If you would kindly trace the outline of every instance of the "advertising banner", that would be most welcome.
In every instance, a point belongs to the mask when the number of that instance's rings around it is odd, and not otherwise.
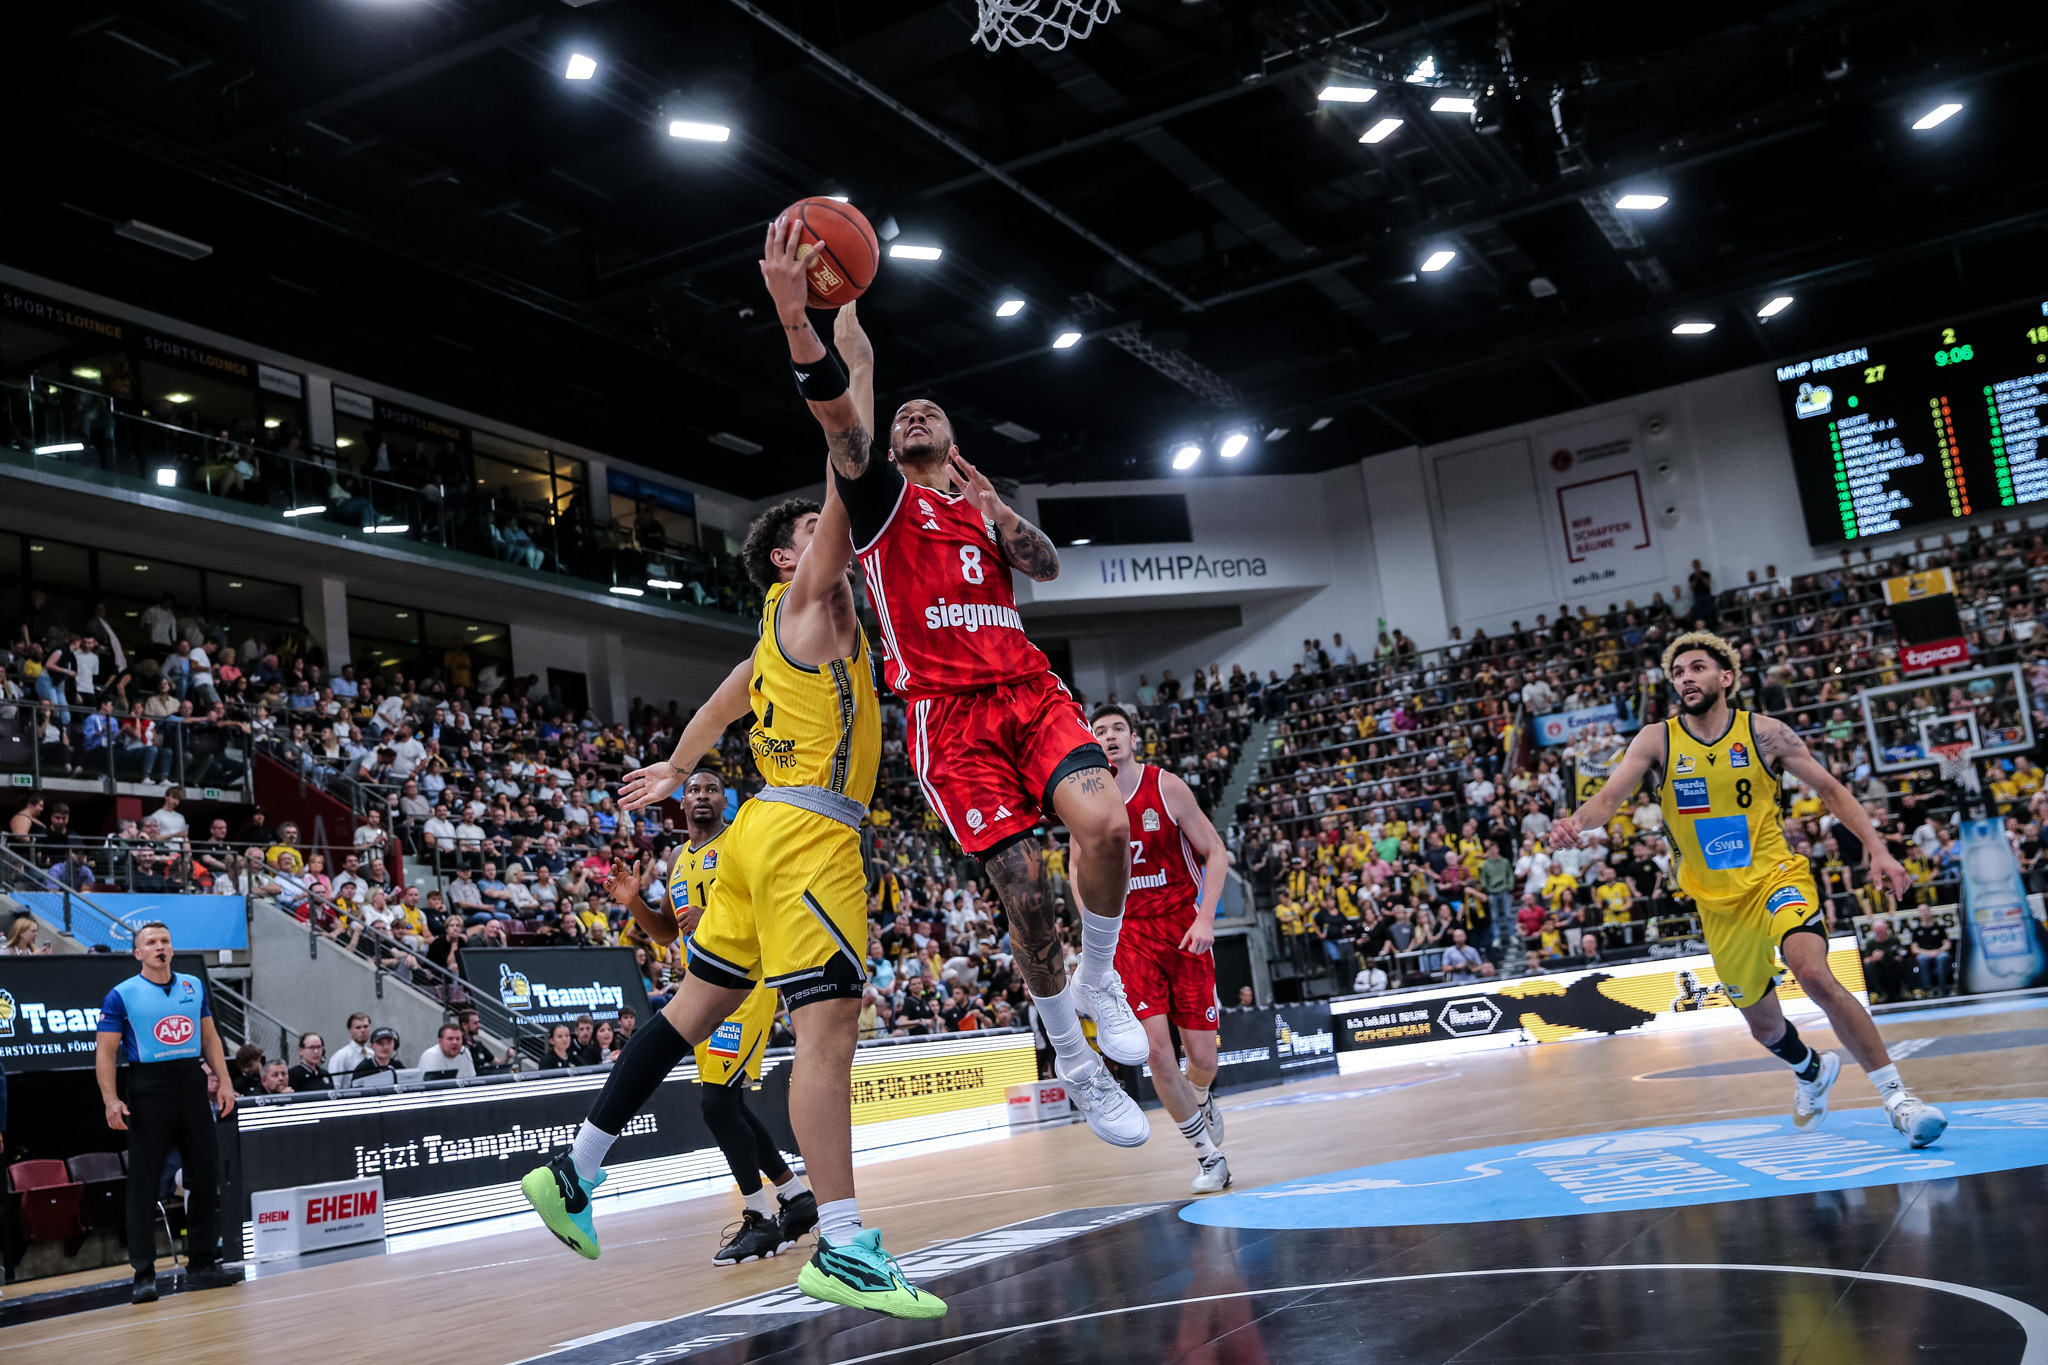
[[[344,1246],[383,1241],[385,1231],[382,1177],[257,1192],[251,1197],[254,1255],[260,1259],[301,1254]]]
[[[1329,1008],[1320,1003],[1223,1008],[1219,1013],[1218,1071],[1214,1087],[1219,1093],[1246,1090],[1338,1071],[1336,1045]],[[1142,1104],[1155,1098],[1149,1064],[1143,1067],[1135,1094]]]
[[[1653,542],[1634,417],[1620,417],[1536,437],[1533,443],[1539,477],[1547,482],[1557,523],[1557,583],[1565,597],[1577,597],[1609,588],[1668,582],[1663,549]]]
[[[141,354],[145,360],[161,361],[243,385],[253,385],[256,377],[256,361],[220,350],[209,345],[149,331],[141,331]]]
[[[476,991],[489,993],[525,1024],[547,1030],[557,1023],[572,1025],[586,1014],[595,1022],[617,1021],[622,1006],[630,1005],[642,1021],[648,1017],[648,1001],[632,948],[503,948],[465,946],[460,956],[464,976]]]
[[[2020,989],[2048,984],[2048,936],[2030,912],[2025,889],[2002,819],[1963,820],[1960,833],[1962,897],[1959,980],[1961,990],[1967,993]]]
[[[1633,732],[1640,724],[1625,714],[1616,703],[1607,703],[1602,705],[1550,714],[1537,718],[1533,723],[1538,746],[1555,746],[1569,743],[1587,732],[1606,726],[1618,734]]]
[[[90,913],[73,913],[70,934],[85,944],[105,946],[125,959],[131,950],[133,928],[153,920],[161,921],[171,930],[175,947],[180,950],[209,951],[248,948],[247,904],[241,896],[158,894],[95,893],[91,901],[119,921],[109,926]],[[45,922],[61,924],[64,917],[63,892],[31,892],[17,895],[16,900]]]
[[[101,1007],[108,992],[119,982],[137,973],[140,965],[129,955],[91,954],[59,956],[0,956],[0,1061],[10,1073],[39,1070],[90,1069],[94,1064]],[[207,980],[205,961],[200,955],[179,953],[173,957],[173,970]]]
[[[1706,1015],[1719,1014],[1718,1021],[1741,1022],[1708,954],[1700,952],[1591,969],[1330,1002],[1338,1051],[1351,1053],[1429,1043],[1454,1052],[1463,1044],[1544,1043],[1596,1036],[1694,1026]],[[1829,964],[1842,984],[1860,998],[1866,993],[1861,957],[1853,936],[1831,939]],[[1786,1002],[1804,1002],[1804,993],[1788,972],[1779,978],[1778,992]]]

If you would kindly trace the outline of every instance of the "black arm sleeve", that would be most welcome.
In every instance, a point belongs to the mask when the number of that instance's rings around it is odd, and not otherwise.
[[[856,552],[865,550],[880,534],[893,514],[905,487],[905,479],[886,453],[871,454],[866,471],[857,480],[836,474],[838,492],[847,509]]]

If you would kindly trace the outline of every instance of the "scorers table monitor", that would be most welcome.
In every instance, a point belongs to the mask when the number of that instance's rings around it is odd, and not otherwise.
[[[1948,325],[1924,328],[1821,356],[1780,364],[1776,374],[1810,541],[1823,546],[2048,502],[2048,453],[2041,450],[2041,414],[2048,390],[2048,302],[2038,299]]]

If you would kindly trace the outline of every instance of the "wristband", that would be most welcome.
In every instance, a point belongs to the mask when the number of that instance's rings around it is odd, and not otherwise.
[[[791,361],[799,393],[808,401],[820,403],[829,402],[845,394],[848,389],[848,376],[828,350],[819,360],[808,362]]]

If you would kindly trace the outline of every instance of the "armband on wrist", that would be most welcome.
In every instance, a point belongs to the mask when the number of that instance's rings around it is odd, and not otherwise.
[[[829,350],[822,358],[811,362],[792,361],[792,368],[800,394],[808,401],[821,403],[832,401],[848,391],[848,376]]]

